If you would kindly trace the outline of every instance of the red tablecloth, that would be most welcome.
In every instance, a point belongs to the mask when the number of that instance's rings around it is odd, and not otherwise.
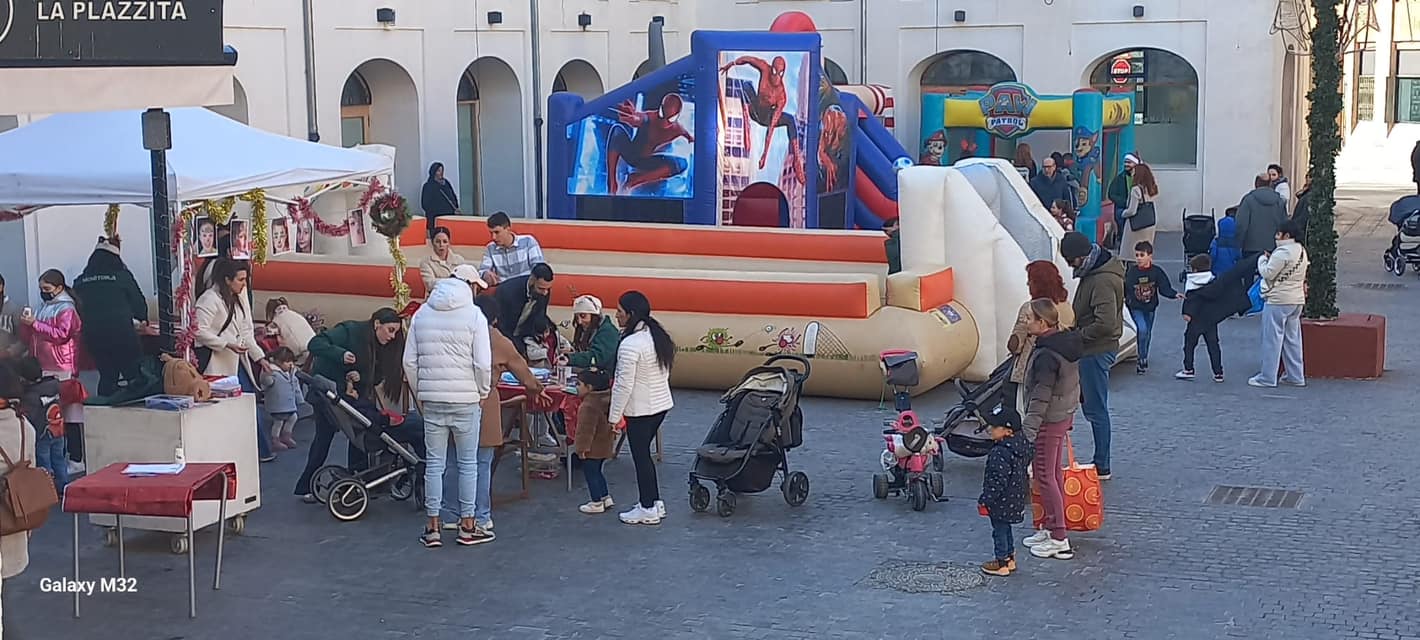
[[[535,396],[528,396],[528,410],[537,413],[550,413],[558,410],[567,396],[564,389],[553,385],[547,385],[545,390],[551,402],[544,402]],[[503,383],[499,383],[497,389],[501,399],[505,399],[528,394],[526,388],[521,385]]]
[[[223,500],[221,473],[227,472],[226,498],[234,500],[237,496],[237,479],[235,463],[188,463],[180,474],[155,476],[129,476],[122,473],[129,463],[114,463],[67,485],[63,501],[63,511],[77,513],[175,517],[185,518],[191,515],[193,501],[201,500]]]

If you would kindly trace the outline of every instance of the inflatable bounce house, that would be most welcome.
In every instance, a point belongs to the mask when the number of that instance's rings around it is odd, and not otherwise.
[[[807,15],[793,11],[777,20],[770,33],[695,32],[690,55],[591,101],[570,93],[553,94],[549,101],[548,217],[554,219],[816,229],[879,229],[884,219],[897,216],[897,170],[911,164],[908,153],[856,93],[870,96],[878,107],[888,98],[869,86],[839,92],[822,72],[821,41]]]
[[[919,353],[922,393],[954,377],[980,381],[1007,355],[1006,342],[1021,305],[1029,299],[1023,269],[1029,260],[1052,260],[1069,274],[1056,249],[1063,231],[1008,162],[975,158],[951,167],[915,167],[903,148],[855,94],[827,84],[820,69],[820,41],[806,16],[792,12],[775,24],[782,33],[693,33],[691,54],[589,103],[567,93],[550,97],[549,219],[514,219],[514,232],[536,237],[555,272],[549,313],[570,338],[572,300],[586,293],[600,298],[610,316],[622,292],[642,290],[681,349],[671,381],[678,387],[726,389],[769,356],[784,353],[813,357],[815,367],[805,392],[838,397],[880,398],[883,388],[878,357],[883,350],[906,348]],[[254,268],[258,309],[272,296],[285,296],[300,310],[318,309],[329,322],[368,318],[373,309],[390,304],[391,259],[372,255],[310,256],[293,255]],[[453,235],[454,251],[477,264],[490,238],[484,218],[440,216]],[[881,221],[896,215],[900,199],[902,271],[888,276]],[[422,224],[416,224],[399,239],[413,266],[429,253]],[[397,272],[419,300],[426,292],[416,267]]]
[[[1039,95],[1028,85],[1010,82],[995,85],[984,91],[961,95],[925,94],[922,99],[923,146],[920,163],[926,165],[948,165],[966,157],[1004,157],[1000,142],[1017,140],[1034,131],[1063,130],[1071,133],[1071,150],[1080,182],[1080,191],[1076,198],[1077,230],[1097,238],[1101,230],[1097,224],[1100,215],[1113,215],[1113,203],[1102,202],[1108,180],[1119,173],[1124,155],[1134,150],[1133,101],[1129,95],[1107,96],[1094,89],[1082,89],[1071,95]]]

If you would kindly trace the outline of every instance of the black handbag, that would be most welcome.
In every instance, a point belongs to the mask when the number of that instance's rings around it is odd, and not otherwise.
[[[1156,225],[1156,216],[1155,203],[1148,201],[1141,201],[1138,206],[1134,216],[1128,218],[1129,226],[1132,231],[1139,231]]]

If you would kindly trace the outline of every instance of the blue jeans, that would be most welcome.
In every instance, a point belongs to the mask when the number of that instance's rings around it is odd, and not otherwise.
[[[270,431],[271,419],[267,412],[258,407],[256,426],[259,457],[263,459],[271,457]],[[247,374],[245,367],[238,367],[238,377],[243,393],[255,394],[257,390],[256,386]]]
[[[1149,310],[1129,309],[1130,313],[1135,324],[1137,333],[1137,343],[1138,361],[1140,365],[1147,366],[1149,358],[1149,352],[1156,311]]]
[[[595,502],[606,498],[609,493],[608,485],[602,469],[604,459],[583,459],[582,462],[585,479],[588,487],[590,499]]]
[[[1000,519],[990,518],[995,558],[1003,563],[1014,554],[1014,546],[1012,524]]]
[[[1261,370],[1257,377],[1260,382],[1269,386],[1276,386],[1279,360],[1284,367],[1288,382],[1299,384],[1305,382],[1301,327],[1301,305],[1278,305],[1269,303],[1264,306],[1262,316],[1261,352],[1262,356]]]
[[[1083,356],[1079,362],[1082,396],[1082,407],[1084,416],[1091,424],[1094,443],[1094,453],[1093,462],[1100,474],[1110,471],[1111,426],[1108,403],[1110,369],[1116,360],[1117,355],[1114,351]]]
[[[62,497],[64,489],[68,482],[68,473],[67,440],[63,437],[56,437],[50,434],[47,428],[41,428],[35,446],[35,461],[38,468],[48,470],[53,477],[57,493]]]
[[[477,493],[475,513],[475,518],[478,523],[488,523],[491,519],[491,483],[493,458],[497,449],[496,447],[479,447],[477,451]]]
[[[459,403],[425,402],[424,407],[424,431],[426,454],[425,488],[426,492],[426,516],[439,517],[443,499],[443,479],[450,435],[453,436],[458,477],[459,511],[461,518],[475,518],[479,463],[478,443],[480,434],[481,407],[475,403]]]

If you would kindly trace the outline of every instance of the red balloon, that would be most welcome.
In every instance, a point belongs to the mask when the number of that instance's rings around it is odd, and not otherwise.
[[[798,11],[788,11],[777,17],[770,27],[770,31],[776,33],[812,33],[817,32],[817,28],[812,18],[804,12]]]

